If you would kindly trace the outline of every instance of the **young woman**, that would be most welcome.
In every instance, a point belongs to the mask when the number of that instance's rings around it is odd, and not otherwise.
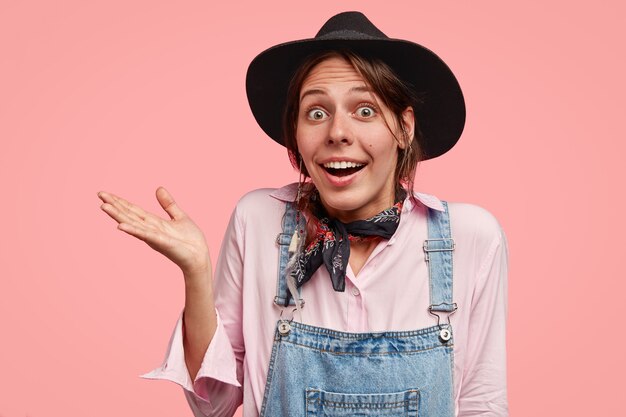
[[[247,78],[248,101],[259,124],[272,139],[286,146],[293,165],[302,173],[300,182],[277,189],[253,190],[240,200],[231,218],[213,275],[204,235],[164,188],[157,189],[157,199],[171,219],[166,221],[110,193],[99,192],[103,210],[118,222],[120,229],[142,240],[180,266],[185,278],[185,307],[174,331],[165,363],[144,377],[171,380],[181,385],[196,416],[231,416],[243,401],[243,416],[438,416],[507,416],[505,349],[507,255],[506,240],[498,222],[485,210],[469,204],[447,203],[431,195],[413,192],[413,179],[418,161],[437,157],[453,147],[462,131],[466,115],[462,93],[452,72],[434,53],[415,43],[388,38],[360,13],[348,12],[332,17],[313,39],[284,43],[264,51],[251,63]]]

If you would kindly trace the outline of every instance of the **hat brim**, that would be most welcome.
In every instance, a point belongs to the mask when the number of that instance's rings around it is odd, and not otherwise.
[[[246,87],[249,104],[256,121],[269,137],[284,146],[282,120],[289,84],[294,74],[306,58],[312,54],[332,50],[349,50],[369,56],[378,57],[390,66],[401,79],[413,86],[422,103],[415,111],[416,119],[422,134],[421,146],[424,159],[430,159],[441,155],[453,147],[460,137],[464,127],[466,113],[463,95],[458,82],[449,67],[434,53],[421,45],[409,41],[387,38],[389,39],[310,39],[288,42],[271,47],[258,55],[249,66],[246,79]]]

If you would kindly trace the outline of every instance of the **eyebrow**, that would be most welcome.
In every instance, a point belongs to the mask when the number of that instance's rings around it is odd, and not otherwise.
[[[301,95],[300,100],[301,102],[306,96],[311,95],[326,95],[325,91],[321,89],[311,89],[307,90]],[[360,93],[364,92],[368,93],[372,93],[372,91],[369,87],[365,86],[356,86],[351,88],[350,87],[349,93],[359,92]]]
[[[351,92],[364,92],[371,93],[373,92],[372,89],[367,86],[356,86],[358,87],[353,87],[348,91]]]
[[[307,90],[301,95],[300,100],[301,102],[306,96],[311,95],[324,95],[326,94],[323,90],[319,89],[310,89],[308,90]]]

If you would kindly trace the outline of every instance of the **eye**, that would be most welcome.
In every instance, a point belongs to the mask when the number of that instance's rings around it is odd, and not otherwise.
[[[364,118],[370,118],[374,116],[375,115],[375,111],[374,107],[370,106],[362,106],[358,108],[356,112],[357,116]]]
[[[325,119],[328,115],[323,110],[316,108],[308,111],[307,116],[309,119],[314,120],[321,120]]]

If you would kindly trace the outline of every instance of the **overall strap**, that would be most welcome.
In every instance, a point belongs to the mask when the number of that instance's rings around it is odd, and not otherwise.
[[[277,235],[276,242],[279,247],[278,277],[277,282],[276,295],[273,302],[279,306],[296,305],[294,298],[289,295],[286,277],[286,268],[290,257],[289,248],[297,228],[297,210],[294,203],[287,201],[282,223],[282,232]],[[297,291],[300,293],[300,289]]]
[[[439,211],[428,207],[428,239],[424,240],[423,248],[425,255],[425,259],[428,265],[429,270],[430,288],[430,300],[431,304],[428,310],[432,313],[441,312],[452,313],[457,309],[457,305],[453,301],[453,268],[452,253],[455,247],[455,243],[451,236],[450,222],[447,202],[442,201],[444,211]]]

